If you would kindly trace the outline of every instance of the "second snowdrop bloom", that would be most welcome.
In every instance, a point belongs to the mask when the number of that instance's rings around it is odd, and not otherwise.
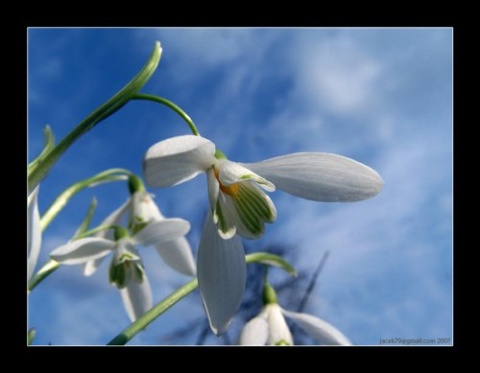
[[[98,237],[88,237],[72,241],[54,250],[49,256],[54,260],[65,265],[83,264],[101,259],[111,253],[113,254],[109,272],[110,282],[115,285],[120,291],[125,308],[131,320],[135,320],[152,307],[152,296],[149,282],[144,270],[139,253],[135,247],[137,245],[145,246],[156,245],[171,241],[186,234],[190,228],[190,224],[182,219],[174,218],[152,223],[140,230],[134,236],[129,236],[128,231],[120,226],[115,228],[114,240]]]
[[[352,345],[347,337],[335,327],[323,320],[314,316],[307,314],[288,311],[282,308],[276,301],[276,295],[273,289],[269,284],[265,284],[264,291],[264,306],[260,314],[246,323],[240,335],[239,342],[240,345],[293,345],[294,343],[290,330],[286,322],[285,317],[289,318],[304,331],[323,345]]]
[[[259,163],[242,164],[229,161],[220,151],[216,150],[214,143],[202,136],[186,135],[167,139],[150,147],[146,153],[144,161],[144,171],[147,184],[156,187],[166,187],[176,185],[188,180],[203,172],[207,173],[208,193],[213,220],[217,226],[219,234],[222,238],[229,239],[236,233],[247,238],[259,238],[264,232],[264,224],[274,222],[277,214],[274,204],[264,191],[271,192],[277,188],[296,196],[311,200],[329,202],[346,202],[357,201],[369,198],[379,193],[383,186],[383,181],[376,171],[352,159],[335,154],[308,152],[290,154],[269,159]]]
[[[129,186],[130,196],[127,201],[108,216],[100,225],[121,225],[126,218],[128,227],[134,234],[150,224],[166,219],[160,211],[151,194],[147,192],[140,179],[134,175],[129,176]],[[181,236],[167,242],[163,242],[154,244],[157,252],[168,265],[178,272],[190,276],[195,276],[196,272],[195,262],[190,245],[185,237]],[[85,265],[84,273],[88,276],[94,273],[102,261],[102,258],[96,260],[90,261]],[[113,238],[112,230],[99,232],[96,236],[102,238]]]

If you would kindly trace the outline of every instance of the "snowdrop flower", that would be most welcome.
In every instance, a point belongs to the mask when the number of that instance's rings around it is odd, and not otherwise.
[[[135,233],[151,223],[165,220],[153,198],[145,189],[140,179],[134,175],[129,176],[129,189],[131,195],[126,202],[106,218],[100,225],[120,225],[124,218],[128,217],[128,225],[132,232]],[[168,265],[175,270],[183,274],[190,276],[195,276],[196,272],[195,262],[190,245],[185,237],[181,236],[167,242],[159,243],[154,244],[157,252]],[[85,263],[84,274],[88,276],[92,275],[99,266],[103,259],[102,258]],[[99,232],[96,237],[113,239],[113,235],[112,230]]]
[[[315,201],[336,202],[346,202],[357,201],[369,198],[379,193],[383,186],[383,180],[374,170],[354,160],[338,155],[326,153],[295,153],[266,160],[258,163],[242,164],[229,161],[215,146],[210,140],[199,136],[187,135],[171,138],[157,143],[147,150],[144,160],[144,172],[147,184],[156,187],[167,187],[180,184],[204,172],[207,176],[208,192],[210,211],[205,223],[198,252],[197,269],[200,290],[211,328],[217,336],[224,331],[241,303],[245,287],[246,270],[243,247],[237,234],[247,238],[259,238],[264,232],[264,225],[275,221],[277,213],[274,204],[265,192],[272,192],[277,188],[296,196]]]
[[[129,236],[128,231],[121,227],[115,226],[115,240],[97,237],[88,237],[72,241],[54,250],[50,255],[53,260],[66,265],[82,264],[105,257],[111,252],[113,255],[110,266],[110,282],[116,285],[120,291],[125,308],[131,320],[135,320],[152,307],[152,296],[149,282],[138,252],[134,246],[138,244],[144,246],[156,245],[171,241],[186,234],[190,228],[190,224],[183,219],[173,218],[152,223],[140,230],[133,236]]]
[[[32,277],[39,255],[41,244],[41,233],[40,218],[38,206],[38,185],[28,197],[27,202],[27,280]]]
[[[245,324],[240,335],[239,340],[239,345],[293,345],[294,343],[290,330],[285,320],[285,316],[289,318],[293,321],[303,330],[313,338],[317,340],[323,345],[352,345],[346,336],[333,326],[322,319],[307,314],[288,311],[279,306],[276,300],[276,296],[272,287],[268,284],[265,285],[264,301],[265,305],[260,314]]]
[[[369,198],[379,193],[383,186],[383,180],[374,170],[352,159],[330,153],[295,153],[266,160],[258,163],[242,164],[229,161],[220,151],[216,150],[214,143],[202,136],[186,135],[167,139],[154,145],[147,150],[144,161],[144,172],[147,183],[154,187],[167,187],[179,184],[188,180],[203,172],[207,174],[209,200],[213,219],[218,228],[219,235],[226,239],[233,237],[236,233],[247,238],[259,238],[264,232],[264,224],[273,222],[276,218],[276,208],[264,191],[272,192],[277,188],[296,196],[315,201],[334,202],[346,202],[357,201]]]

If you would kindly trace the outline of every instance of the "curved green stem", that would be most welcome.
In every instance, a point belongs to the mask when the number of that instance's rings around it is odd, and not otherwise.
[[[27,293],[30,293],[41,281],[60,267],[60,263],[57,262],[51,259],[33,276],[32,276],[28,282],[27,289]]]
[[[72,185],[62,192],[54,201],[43,215],[41,219],[41,230],[43,231],[66,205],[75,194],[88,187],[94,186],[102,183],[122,180],[126,180],[128,175],[132,175],[130,171],[123,169],[111,169],[106,171],[105,171],[86,179]]]
[[[186,122],[194,135],[201,136],[196,126],[193,121],[188,114],[178,106],[172,102],[164,98],[155,95],[147,94],[137,94],[132,97],[132,100],[144,100],[156,102],[166,106],[170,108],[180,115]]]
[[[145,328],[158,317],[179,301],[189,294],[198,287],[198,280],[195,278],[174,292],[156,305],[125,329],[108,343],[107,345],[124,345],[130,340],[139,332]]]
[[[31,292],[40,282],[60,267],[61,263],[57,262],[51,258],[28,282],[27,287],[27,293]],[[102,225],[93,229],[84,231],[84,232],[76,234],[72,240],[75,240],[87,237],[100,231],[112,229],[118,226],[114,225]]]
[[[80,137],[91,129],[97,124],[117,111],[127,103],[146,83],[150,78],[156,69],[161,58],[162,50],[159,42],[156,42],[154,49],[147,62],[135,77],[117,93],[107,101],[95,110],[80,123],[59,143],[41,159],[38,162],[35,166],[28,170],[28,190],[29,194],[47,174],[63,153]]]
[[[195,278],[165,298],[131,324],[119,334],[110,341],[107,345],[124,345],[129,341],[137,334],[144,329],[151,323],[175,304],[193,291],[198,287],[198,280]],[[245,257],[246,263],[259,263],[277,266],[292,274],[291,270],[295,271],[291,265],[287,263],[284,259],[273,254],[258,252],[259,253],[250,254]]]

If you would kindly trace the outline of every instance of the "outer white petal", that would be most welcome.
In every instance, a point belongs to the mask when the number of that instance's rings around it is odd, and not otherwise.
[[[94,260],[92,260],[88,261],[84,266],[83,272],[85,276],[90,276],[97,271],[97,270],[105,258],[105,256]]]
[[[159,254],[167,264],[177,271],[183,274],[190,276],[196,276],[196,267],[195,262],[190,245],[184,236],[176,239],[156,246],[157,251]]]
[[[91,260],[94,260],[107,255],[110,251],[114,249],[116,245],[114,241],[93,237],[85,238],[73,241],[59,247],[53,251],[50,255],[52,259],[63,264],[78,264],[85,263]]]
[[[190,223],[184,219],[176,218],[170,218],[154,222],[141,229],[133,238],[134,242],[143,246],[147,246],[161,244],[176,239],[185,235],[190,229]]]
[[[216,211],[216,206],[220,190],[219,187],[219,183],[214,174],[214,170],[213,169],[209,169],[208,171],[207,169],[207,175],[208,193],[209,201],[212,212]]]
[[[372,197],[380,192],[384,184],[382,179],[377,172],[367,166],[352,159],[338,155],[326,153],[295,153],[288,155],[272,158],[259,163],[245,164],[245,166],[274,183],[277,188],[296,196],[311,200],[330,202],[341,202],[358,201]]]
[[[265,318],[261,316],[257,316],[246,323],[244,327],[241,332],[239,339],[238,344],[243,345],[265,345],[267,342],[269,333],[269,329],[268,324]]]
[[[249,169],[244,167],[238,163],[232,162],[228,160],[223,159],[217,161],[216,166],[219,170],[219,176],[220,182],[224,185],[228,186],[239,182],[246,181],[254,181],[260,185],[264,189],[271,192],[275,191],[275,186],[269,181],[253,172]]]
[[[132,201],[130,197],[129,197],[124,204],[123,204],[103,220],[100,225],[121,225],[121,221],[125,214],[129,212],[132,208]],[[93,236],[97,237],[112,240],[114,239],[114,233],[112,229],[108,229],[110,230],[105,230],[98,232]]]
[[[144,191],[138,191],[133,194],[132,199],[132,215],[137,218],[141,219],[141,221],[146,222],[161,220],[164,218],[155,202],[152,197],[148,192]]]
[[[234,315],[237,311],[241,303],[245,289],[246,279],[246,267],[244,249],[239,237],[235,235],[233,238],[226,240],[221,238],[218,234],[217,229],[213,222],[211,214],[208,214],[204,227],[198,253],[197,266],[199,287],[211,329],[216,335],[220,335],[225,331]]]
[[[41,245],[41,234],[40,219],[38,207],[38,185],[28,197],[27,204],[27,251],[27,279],[29,279],[32,275],[36,265],[40,251]]]
[[[153,304],[152,299],[152,294],[150,285],[148,279],[144,272],[142,284],[132,280],[125,288],[119,290],[126,310],[129,317],[132,322],[136,320],[152,307]]]
[[[347,337],[332,325],[323,320],[308,314],[292,312],[282,309],[283,314],[291,319],[310,336],[325,345],[351,345],[351,343]]]
[[[144,170],[145,178],[148,184],[155,187],[166,187],[176,185],[192,178],[198,174],[205,171],[214,165],[215,161],[215,145],[209,140],[199,136],[189,135],[170,138],[160,142],[149,148],[146,153],[143,166]]]
[[[282,310],[279,305],[275,303],[276,304],[269,304],[265,306],[268,324],[269,324],[269,332],[268,345],[276,345],[282,342],[286,342],[290,345],[293,345],[293,341],[291,333],[289,328],[282,313]]]

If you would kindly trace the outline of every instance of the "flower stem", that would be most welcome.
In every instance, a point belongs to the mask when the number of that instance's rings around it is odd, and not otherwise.
[[[74,184],[69,187],[58,196],[41,218],[41,230],[44,231],[45,229],[62,209],[64,208],[69,201],[75,194],[88,187],[94,186],[102,183],[122,180],[126,180],[127,176],[131,174],[130,171],[122,169],[110,169]]]
[[[107,345],[124,345],[133,338],[136,334],[144,329],[157,318],[175,304],[193,291],[198,287],[198,280],[195,278],[165,298],[131,324],[119,334],[110,341]],[[246,255],[245,259],[247,264],[252,263],[260,263],[280,267],[288,272],[295,271],[291,265],[280,257],[276,255],[262,252]]]
[[[164,98],[155,95],[147,94],[137,94],[132,97],[132,100],[146,100],[156,102],[164,105],[170,108],[180,115],[186,122],[194,135],[201,136],[196,126],[193,121],[188,114],[178,106],[172,102]]]
[[[124,345],[130,340],[139,332],[145,328],[158,317],[171,307],[198,287],[198,280],[195,278],[171,294],[148,311],[128,327],[109,342],[108,345]]]
[[[132,80],[113,96],[89,115],[80,123],[61,141],[42,158],[35,166],[28,170],[28,191],[31,192],[48,173],[52,167],[64,152],[79,138],[100,122],[108,117],[117,111],[132,99],[132,98],[148,81],[156,69],[160,60],[162,52],[159,42],[156,42],[154,49],[148,60],[140,71]]]
[[[41,281],[52,273],[57,269],[60,267],[60,263],[57,262],[51,259],[28,281],[27,292],[28,293],[30,293]]]

